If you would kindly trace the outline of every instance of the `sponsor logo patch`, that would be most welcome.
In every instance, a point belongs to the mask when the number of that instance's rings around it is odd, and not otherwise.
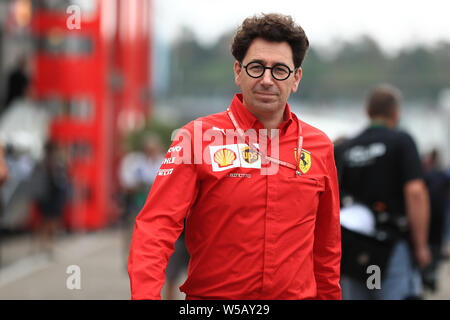
[[[214,162],[221,168],[232,166],[237,157],[235,152],[229,149],[225,148],[219,150],[214,153]]]
[[[251,178],[251,174],[237,173],[230,173],[226,176],[233,178]]]
[[[257,150],[251,150],[248,145],[244,144],[238,144],[239,148],[241,161],[241,167],[246,168],[261,168],[261,159],[259,155],[256,151]]]
[[[300,161],[299,165],[301,172],[305,174],[307,172],[308,172],[311,166],[311,153],[307,151],[304,149],[302,149],[302,151],[300,155]],[[297,162],[299,161],[297,153],[297,148],[295,148],[294,151],[295,158]]]
[[[241,148],[241,153],[243,158],[245,162],[251,164],[259,160],[259,156],[257,152],[253,151],[252,152],[248,146],[246,146]]]
[[[213,146],[209,146],[211,158],[211,163],[213,172],[223,171],[229,169],[238,167],[247,168],[261,168],[261,159],[259,155],[255,151],[251,151],[248,145],[244,144],[231,144],[233,145]]]
[[[172,174],[173,170],[173,168],[169,169],[161,169],[158,171],[158,175],[161,176],[166,176]]]
[[[166,158],[163,160],[163,164],[172,164],[174,163],[176,158],[174,157],[169,157],[171,158]]]
[[[182,147],[180,146],[172,146],[174,147],[170,147],[168,151],[168,153],[170,153],[174,151],[176,152],[180,152],[182,149]]]
[[[237,145],[225,145],[221,146],[209,146],[209,148],[211,159],[211,163],[213,172],[217,172],[227,170],[233,168],[240,167],[240,160],[238,156],[239,153]]]

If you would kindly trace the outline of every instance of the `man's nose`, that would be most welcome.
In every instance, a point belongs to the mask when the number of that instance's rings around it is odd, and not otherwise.
[[[261,78],[261,84],[264,86],[269,86],[273,85],[274,80],[272,76],[271,71],[270,69],[265,69],[265,70]]]

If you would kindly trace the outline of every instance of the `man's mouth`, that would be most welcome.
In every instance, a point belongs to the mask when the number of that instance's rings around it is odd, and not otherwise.
[[[276,96],[276,94],[277,93],[260,91],[255,93],[258,95],[270,97]]]

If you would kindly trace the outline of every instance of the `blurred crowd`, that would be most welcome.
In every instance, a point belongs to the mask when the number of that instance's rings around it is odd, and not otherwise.
[[[7,83],[6,99],[2,104],[0,119],[0,180],[1,184],[0,193],[0,240],[10,233],[25,231],[34,232],[36,240],[33,244],[33,251],[46,253],[50,258],[53,254],[53,241],[59,227],[64,208],[70,196],[70,183],[67,172],[67,158],[58,144],[50,140],[49,135],[50,115],[46,109],[34,101],[28,73],[28,60],[24,55],[18,58],[16,66],[10,72]]]

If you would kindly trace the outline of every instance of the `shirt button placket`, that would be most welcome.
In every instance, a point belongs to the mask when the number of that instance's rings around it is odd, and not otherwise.
[[[271,175],[267,175],[267,198],[265,222],[265,237],[264,268],[264,272],[263,291],[267,297],[272,291],[274,282],[275,272],[276,265],[275,264],[276,259],[275,254],[276,230],[276,195],[277,191],[275,177],[277,176]]]

